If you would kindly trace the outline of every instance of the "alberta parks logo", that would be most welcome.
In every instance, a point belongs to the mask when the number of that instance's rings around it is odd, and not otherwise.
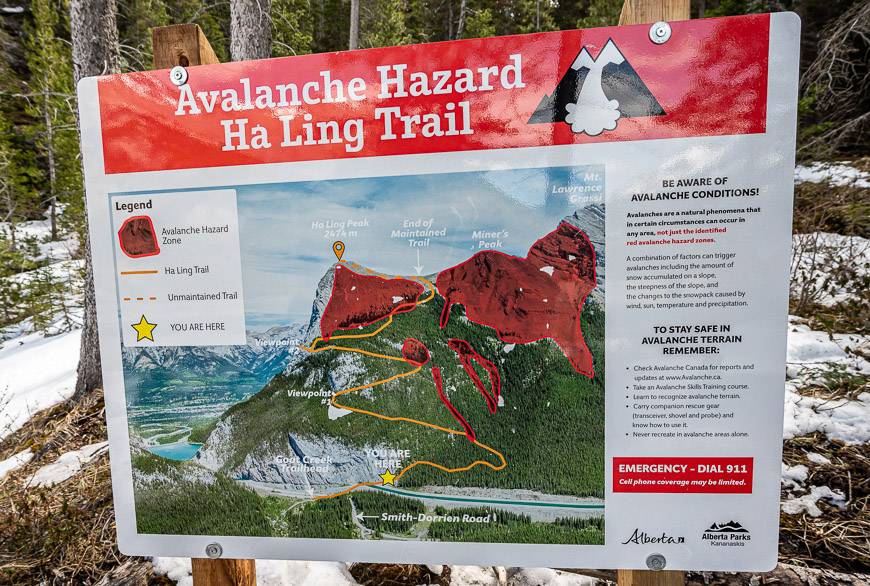
[[[749,531],[738,522],[731,520],[725,523],[713,523],[702,535],[702,540],[712,546],[745,546],[751,539],[751,535]]]

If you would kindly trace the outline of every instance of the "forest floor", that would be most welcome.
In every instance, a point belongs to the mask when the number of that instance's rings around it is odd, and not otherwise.
[[[870,584],[870,347],[870,158],[836,165],[809,165],[796,170],[795,226],[785,406],[781,512],[780,565],[772,574],[690,574],[691,584]],[[189,560],[170,558],[129,558],[116,551],[103,396],[99,390],[75,404],[68,400],[74,387],[80,336],[74,303],[47,326],[28,319],[0,332],[0,584],[191,584]],[[257,562],[260,585],[353,585],[390,586],[426,584],[461,586],[580,586],[614,579],[612,571],[588,571],[585,575],[563,570],[477,567],[262,561]],[[42,241],[38,249],[53,270],[68,271],[76,264],[74,246]],[[35,222],[26,228],[39,234],[45,225]]]

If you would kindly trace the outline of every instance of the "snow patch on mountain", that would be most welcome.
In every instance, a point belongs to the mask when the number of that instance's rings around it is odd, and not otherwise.
[[[216,471],[223,467],[232,453],[232,447],[231,440],[233,433],[233,427],[230,419],[223,418],[218,420],[214,428],[209,435],[205,443],[197,453],[196,460],[198,464],[212,471]]]
[[[362,361],[356,354],[348,353],[339,353],[336,358],[334,364],[327,374],[330,387],[333,392],[337,391],[353,386],[359,378],[365,374],[366,370],[362,363]]]
[[[304,340],[306,344],[312,343],[315,339],[321,335],[320,322],[323,314],[331,296],[335,274],[335,265],[332,265],[326,272],[319,282],[312,305],[311,317],[310,318]]]
[[[564,218],[564,221],[582,230],[588,237],[596,253],[596,270],[597,286],[588,297],[599,304],[604,304],[605,270],[606,255],[605,250],[605,203],[588,205],[577,211],[572,215]]]

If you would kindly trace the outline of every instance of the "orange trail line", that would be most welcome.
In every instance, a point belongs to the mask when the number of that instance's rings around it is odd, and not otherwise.
[[[132,271],[121,271],[119,275],[136,275],[157,274],[159,270],[134,270]]]
[[[361,482],[363,483],[358,483],[340,492],[328,495],[315,496],[313,500],[321,500],[333,498],[345,495],[359,488],[367,486],[376,486],[381,484],[381,482]]]
[[[413,369],[390,377],[336,392],[330,398],[330,402],[334,407],[388,421],[406,422],[441,431],[448,434],[466,436],[464,431],[443,427],[436,424],[405,417],[390,416],[341,404],[336,400],[339,396],[371,388],[418,373],[422,370],[422,366],[418,366]],[[483,443],[474,440],[475,445],[498,457],[500,463],[496,465],[484,460],[476,460],[466,466],[455,468],[449,468],[430,461],[415,461],[398,472],[394,480],[398,480],[416,466],[429,466],[448,473],[457,473],[467,471],[479,465],[484,465],[495,471],[503,470],[508,465],[502,453]],[[308,353],[316,353],[328,350],[337,350],[361,354],[393,361],[406,362],[404,357],[386,355],[355,348],[332,345],[316,348],[317,344],[324,340],[319,336],[308,346],[299,346]],[[343,339],[362,339],[376,336],[390,326],[394,320],[391,314],[385,322],[374,331],[362,334],[349,334],[331,337],[330,340]],[[314,501],[340,497],[360,488],[370,486],[379,486],[382,482],[362,482],[336,493],[314,497]],[[429,296],[416,302],[421,305],[433,299],[435,294],[435,285],[423,277],[416,277],[428,285]],[[381,276],[373,271],[364,268],[365,272]]]

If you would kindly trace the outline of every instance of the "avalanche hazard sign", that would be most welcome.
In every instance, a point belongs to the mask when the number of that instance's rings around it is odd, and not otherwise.
[[[119,543],[128,554],[200,556],[216,541],[226,557],[643,568],[654,560],[674,570],[764,570],[776,561],[782,407],[800,22],[790,13],[669,23],[672,35],[663,43],[652,42],[648,25],[548,33],[195,67],[180,86],[163,70],[86,79],[79,86],[89,212]]]

